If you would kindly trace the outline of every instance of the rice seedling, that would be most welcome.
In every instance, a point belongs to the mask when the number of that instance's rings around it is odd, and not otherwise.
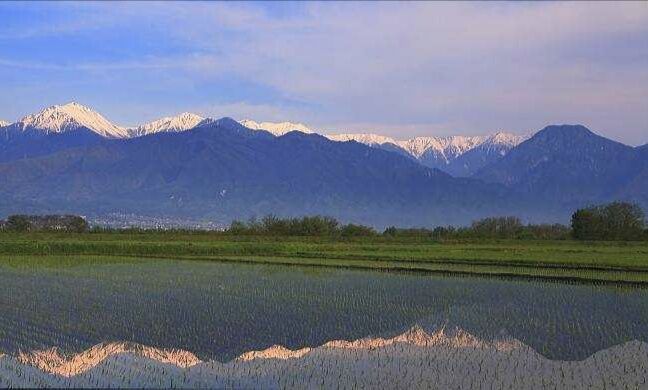
[[[607,367],[609,361],[596,361],[599,352],[633,340],[648,342],[648,289],[639,286],[567,283],[547,281],[405,273],[389,273],[337,268],[285,267],[273,265],[145,259],[73,258],[64,266],[39,258],[23,257],[20,264],[0,264],[0,350],[6,354],[0,366],[18,370],[9,377],[0,375],[4,383],[31,385],[71,386],[191,387],[216,383],[234,387],[300,387],[309,386],[371,388],[380,387],[429,387],[430,382],[468,388],[489,377],[493,386],[550,388],[579,382],[590,367],[582,367],[578,361],[591,357],[598,368]],[[440,357],[456,355],[456,362],[466,357],[454,350],[444,350],[444,356],[419,351],[410,360],[401,357],[401,351],[377,350],[371,353],[357,349],[338,354],[310,353],[296,365],[287,365],[274,359],[235,365],[230,362],[247,351],[262,350],[278,343],[292,350],[322,345],[332,340],[353,340],[369,336],[390,338],[416,324],[427,330],[461,328],[487,342],[516,339],[541,354],[536,357],[500,351],[499,364],[492,363],[486,347],[476,347],[480,355],[458,365]],[[189,351],[205,362],[197,369],[153,364],[123,355],[79,376],[61,378],[16,365],[13,359],[21,354],[56,347],[60,356],[73,356],[99,343],[130,342],[157,348]],[[592,376],[592,385],[636,384],[645,374],[645,362],[623,364],[610,379]],[[551,373],[539,376],[538,383],[524,377],[530,369]],[[469,378],[457,374],[464,369],[475,374]],[[459,382],[447,379],[450,372]]]

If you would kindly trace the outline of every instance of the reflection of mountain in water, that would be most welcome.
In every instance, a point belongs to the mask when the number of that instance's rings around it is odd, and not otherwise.
[[[307,387],[394,388],[474,388],[478,387],[511,388],[612,388],[639,388],[648,379],[648,369],[643,362],[648,361],[648,343],[634,341],[602,351],[582,361],[569,362],[548,360],[529,347],[513,339],[489,342],[481,340],[458,328],[449,333],[442,329],[430,334],[418,326],[390,339],[370,338],[353,341],[331,341],[319,347],[292,350],[276,345],[262,351],[250,351],[227,363],[201,361],[194,355],[186,351],[158,349],[129,343],[106,343],[69,357],[62,356],[54,349],[21,354],[17,357],[0,356],[0,387],[45,387],[168,387],[303,388]]]
[[[445,329],[458,327],[484,340],[496,339],[504,328],[511,337],[531,346],[549,359],[581,360],[596,352],[633,339],[648,342],[648,322],[643,318],[648,311],[648,289],[636,288],[623,290],[613,287],[492,279],[358,271],[338,269],[320,273],[301,271],[313,268],[141,260],[130,263],[101,264],[73,267],[36,268],[24,259],[28,272],[3,267],[0,271],[0,337],[0,351],[14,355],[20,351],[41,350],[56,346],[64,353],[77,353],[104,341],[128,341],[158,348],[180,348],[191,351],[202,360],[228,361],[248,351],[264,349],[274,344],[296,349],[321,345],[330,340],[352,340],[369,336],[391,338],[417,323],[430,333],[445,325]]]

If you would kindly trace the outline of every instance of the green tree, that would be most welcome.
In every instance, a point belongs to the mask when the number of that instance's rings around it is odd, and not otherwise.
[[[346,237],[373,236],[378,233],[371,227],[366,226],[362,225],[353,224],[349,223],[351,224],[344,225],[340,228],[340,232],[341,236]]]
[[[66,222],[65,226],[68,231],[80,233],[85,232],[89,229],[89,225],[85,219],[79,216],[66,216]]]
[[[230,225],[230,226],[228,230],[229,233],[237,235],[246,234],[248,231],[246,224],[244,222],[237,220],[233,220]]]
[[[603,219],[605,222],[605,230],[607,235],[604,239],[617,240],[638,240],[642,237],[644,225],[644,214],[642,209],[636,204],[621,202],[614,202],[607,205],[603,208]]]
[[[284,235],[289,235],[290,225],[289,221],[285,219],[281,219],[271,214],[264,217],[261,222],[263,226],[263,229],[266,234],[277,236]]]
[[[518,236],[522,230],[523,226],[519,218],[510,216],[505,217],[491,217],[478,220],[473,222],[471,228],[474,235],[481,238],[514,238]]]
[[[600,211],[597,207],[591,207],[589,208],[579,209],[572,215],[571,220],[572,234],[575,239],[582,240],[594,240],[601,239],[604,233],[603,224]]]
[[[645,221],[644,212],[638,205],[624,202],[614,202],[608,204],[579,209],[572,215],[572,233],[574,238],[582,240],[638,240],[642,238]]]
[[[392,237],[396,236],[398,232],[396,227],[395,226],[391,226],[387,228],[386,228],[382,234],[386,236],[392,236]]]
[[[8,217],[6,225],[6,229],[11,231],[20,232],[26,232],[31,230],[31,224],[27,215],[12,215]]]

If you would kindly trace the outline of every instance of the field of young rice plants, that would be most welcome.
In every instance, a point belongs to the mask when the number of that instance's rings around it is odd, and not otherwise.
[[[75,262],[68,266],[49,266],[47,261],[39,260],[16,267],[0,265],[0,351],[8,354],[57,347],[64,353],[80,352],[101,342],[133,342],[153,347],[187,350],[204,359],[226,362],[250,350],[261,350],[277,343],[291,349],[318,346],[332,340],[352,340],[370,336],[391,337],[417,325],[430,332],[442,327],[458,327],[486,340],[514,337],[550,359],[581,360],[598,351],[631,340],[648,341],[648,288],[605,284],[576,284],[477,277],[455,277],[424,274],[307,267],[145,259],[133,262]]]
[[[582,242],[570,240],[555,241],[547,240],[460,240],[439,242],[427,239],[372,237],[357,238],[237,236],[206,232],[113,232],[109,233],[0,233],[0,264],[20,264],[28,260],[32,262],[51,262],[47,257],[53,257],[62,264],[85,263],[92,257],[97,262],[112,262],[146,258],[292,265],[385,270],[408,270],[432,273],[513,276],[580,281],[609,281],[617,283],[648,284],[648,242]]]

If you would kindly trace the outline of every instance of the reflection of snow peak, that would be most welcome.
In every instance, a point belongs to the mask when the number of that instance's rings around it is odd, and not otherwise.
[[[264,350],[248,352],[227,363],[199,361],[197,357],[187,351],[158,349],[130,343],[104,343],[69,358],[63,357],[54,349],[19,354],[17,358],[0,355],[0,387],[133,387],[162,388],[173,387],[196,388],[202,387],[251,388],[482,388],[644,388],[648,375],[648,343],[634,341],[601,351],[582,361],[556,361],[548,360],[517,340],[484,341],[458,329],[448,332],[442,329],[429,334],[419,327],[415,327],[393,338],[368,338],[352,341],[330,341],[319,347],[292,350],[276,345]]]
[[[96,366],[109,357],[120,354],[128,353],[153,360],[160,363],[169,363],[184,368],[192,366],[200,362],[196,356],[189,352],[181,350],[167,350],[144,346],[138,344],[120,342],[122,343],[105,343],[99,344],[83,352],[67,358],[61,355],[55,347],[50,349],[27,353],[21,352],[18,356],[18,361],[24,364],[28,364],[39,368],[43,371],[68,377],[80,374]]]
[[[240,361],[247,361],[255,359],[292,359],[301,357],[320,348],[339,349],[364,349],[368,350],[386,347],[398,343],[422,347],[442,346],[452,348],[480,348],[491,347],[497,350],[508,350],[525,347],[522,343],[515,340],[509,341],[498,341],[491,343],[485,342],[460,329],[455,330],[452,334],[446,334],[445,329],[441,329],[431,334],[426,333],[421,327],[415,326],[402,334],[390,339],[378,338],[365,338],[352,341],[338,340],[330,341],[318,348],[304,348],[296,350],[291,350],[279,345],[275,345],[265,350],[247,352],[236,359]]]
[[[312,351],[312,348],[304,348],[296,350],[291,350],[282,346],[278,345],[274,345],[262,351],[253,351],[247,352],[243,354],[236,359],[238,361],[248,361],[256,359],[283,359],[281,360],[299,358]]]

